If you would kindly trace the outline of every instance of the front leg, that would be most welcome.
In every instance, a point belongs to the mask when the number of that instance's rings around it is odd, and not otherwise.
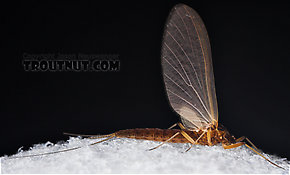
[[[235,143],[230,145],[226,145],[222,143],[223,148],[226,149],[230,149],[238,147],[244,145],[250,149],[254,152],[259,155],[267,161],[272,164],[280,168],[284,169],[284,168],[271,161],[264,156],[254,148],[253,148],[244,142],[237,142],[239,143]],[[249,140],[245,137],[240,137],[242,138],[235,139],[239,141],[239,140],[243,140],[246,139],[247,141]],[[252,144],[251,141],[250,143]]]
[[[235,148],[241,146],[245,144],[244,142],[239,142],[234,144],[228,145],[222,144],[223,148],[226,149],[230,149]]]
[[[240,142],[244,140],[245,140],[250,143],[251,146],[255,148],[258,152],[262,153],[262,151],[257,148],[247,137],[243,136],[241,137],[237,139],[236,138],[236,142]]]

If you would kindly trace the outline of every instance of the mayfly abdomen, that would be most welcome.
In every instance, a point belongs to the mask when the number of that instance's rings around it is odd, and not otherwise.
[[[119,138],[126,138],[139,139],[156,141],[163,142],[167,140],[175,134],[181,131],[182,130],[176,129],[168,129],[148,128],[138,128],[136,129],[131,129],[121,130],[115,133],[115,136]],[[176,143],[190,143],[185,137],[180,134],[167,142]],[[187,131],[186,132],[191,138],[196,139],[200,136],[201,132]],[[198,144],[207,145],[207,143],[206,138],[202,139],[204,138],[202,137]]]

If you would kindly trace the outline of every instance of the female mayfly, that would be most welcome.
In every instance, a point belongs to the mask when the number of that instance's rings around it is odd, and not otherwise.
[[[224,149],[230,149],[244,145],[277,167],[281,167],[264,157],[249,139],[242,137],[237,139],[232,135],[222,126],[218,122],[218,110],[216,97],[210,46],[208,35],[204,24],[198,14],[191,8],[183,4],[178,4],[172,10],[167,20],[164,32],[161,55],[163,73],[163,77],[169,102],[174,111],[180,115],[181,122],[174,125],[168,129],[147,128],[143,129],[133,129],[121,130],[111,134],[99,136],[89,135],[80,135],[92,138],[107,138],[103,140],[92,144],[91,145],[105,141],[114,137],[121,138],[127,138],[151,140],[164,142],[151,150],[155,149],[168,142],[179,143],[186,143],[206,145],[215,145],[221,143]],[[70,151],[81,147],[77,147],[71,149],[59,151],[58,152]],[[52,154],[57,152],[37,154],[39,155]],[[171,129],[178,125],[181,129]],[[68,135],[76,135],[74,134],[64,133]]]

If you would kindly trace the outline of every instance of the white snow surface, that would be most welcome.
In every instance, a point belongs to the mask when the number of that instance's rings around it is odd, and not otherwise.
[[[167,143],[157,149],[150,151],[147,150],[160,144],[160,142],[130,139],[120,139],[116,138],[91,146],[86,146],[92,143],[100,140],[98,139],[85,139],[72,137],[66,142],[62,142],[55,144],[48,142],[44,144],[36,144],[27,151],[20,150],[17,154],[10,157],[5,156],[1,157],[2,173],[139,173],[230,173],[271,173],[288,174],[290,162],[285,158],[281,158],[276,156],[264,154],[269,159],[286,169],[277,168],[244,146],[228,150],[224,150],[221,145],[213,146],[208,146],[194,145],[190,151],[186,152],[184,151],[191,145],[178,143]],[[83,146],[80,149],[66,152],[34,157],[9,159],[14,156],[20,156],[50,152],[66,149],[79,146]]]

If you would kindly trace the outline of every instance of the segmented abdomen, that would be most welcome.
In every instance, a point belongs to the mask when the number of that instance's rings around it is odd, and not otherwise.
[[[178,129],[168,129],[148,128],[138,128],[136,129],[131,129],[121,130],[115,133],[116,135],[116,137],[123,138],[142,139],[147,140],[158,141],[163,142],[167,140],[171,137],[178,132],[182,131]],[[189,141],[180,134],[168,142],[177,143],[190,143]],[[187,131],[185,132],[195,140],[200,136],[199,132]],[[201,144],[206,145],[207,143],[206,138],[204,139],[202,138],[199,142],[198,144]]]

